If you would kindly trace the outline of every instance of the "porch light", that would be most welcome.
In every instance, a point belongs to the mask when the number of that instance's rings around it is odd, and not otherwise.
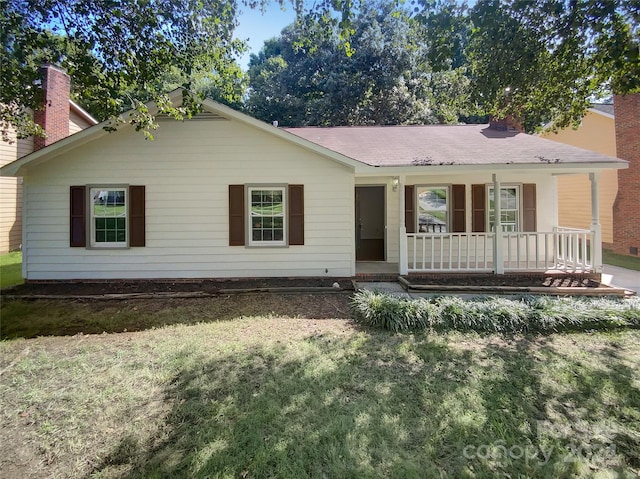
[[[392,188],[394,192],[397,191],[399,184],[399,177],[397,176],[392,178]]]

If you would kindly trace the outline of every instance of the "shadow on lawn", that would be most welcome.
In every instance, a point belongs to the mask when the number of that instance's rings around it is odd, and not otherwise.
[[[508,474],[514,477],[569,477],[586,465],[566,460],[571,443],[591,445],[595,426],[601,421],[634,421],[637,432],[639,390],[631,383],[632,371],[604,351],[597,354],[603,369],[570,360],[576,375],[569,391],[555,391],[544,368],[565,363],[565,354],[538,341],[534,345],[526,339],[480,347],[459,348],[427,337],[369,333],[346,339],[321,336],[308,337],[301,345],[258,346],[211,361],[188,355],[179,359],[184,364],[165,394],[173,407],[154,440],[127,435],[95,471],[109,477],[248,477],[354,477],[491,477]],[[627,424],[625,444],[615,443],[621,456],[607,457],[603,467],[621,472],[620,462],[637,468],[637,442]],[[574,408],[562,409],[567,400],[597,404],[607,398],[611,407],[597,409],[603,417],[573,416]],[[596,387],[604,380],[615,394],[605,397]],[[577,418],[586,422],[579,428],[573,426]],[[569,430],[553,431],[568,422]]]

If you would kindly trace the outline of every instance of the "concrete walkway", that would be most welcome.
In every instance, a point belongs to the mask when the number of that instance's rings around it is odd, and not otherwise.
[[[633,291],[640,295],[640,271],[631,270],[615,266],[603,264],[602,283],[605,284]]]

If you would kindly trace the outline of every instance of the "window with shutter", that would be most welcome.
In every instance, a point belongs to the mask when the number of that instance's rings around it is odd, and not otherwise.
[[[108,248],[123,248],[141,246],[145,246],[145,186],[115,186],[105,185],[103,186],[71,186],[70,191],[70,246],[75,247]]]
[[[229,185],[229,246],[273,246],[304,245],[304,185],[290,185],[286,186],[278,185]]]

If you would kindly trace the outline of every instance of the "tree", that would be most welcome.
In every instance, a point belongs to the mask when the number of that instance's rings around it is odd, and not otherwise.
[[[469,14],[473,23],[473,31],[468,49],[475,99],[492,113],[499,116],[510,114],[522,119],[526,131],[540,129],[544,123],[552,120],[556,129],[579,123],[592,96],[601,96],[607,92],[628,93],[640,91],[640,62],[639,58],[640,38],[639,20],[640,4],[635,0],[546,0],[535,2],[520,0],[480,0]]]
[[[420,38],[422,25],[411,20],[406,10],[396,8],[392,1],[362,4],[356,16],[349,24],[349,52],[341,46],[345,40],[339,23],[320,21],[313,15],[307,15],[285,29],[280,36],[267,42],[260,53],[251,57],[249,73],[249,93],[246,107],[252,115],[268,121],[277,120],[285,126],[316,125],[413,124],[420,123],[456,122],[463,111],[468,99],[468,81],[460,71],[451,69],[451,62],[433,69],[429,58],[430,46]]]
[[[236,23],[237,5],[235,0],[1,0],[0,35],[3,44],[0,74],[0,129],[5,137],[10,127],[16,128],[21,137],[37,131],[26,109],[38,108],[40,95],[34,86],[40,65],[49,62],[60,64],[74,78],[74,96],[100,120],[113,118],[126,109],[135,108],[132,124],[148,133],[155,126],[153,117],[144,106],[145,101],[154,100],[163,112],[179,118],[193,114],[198,109],[192,89],[194,82],[209,83],[203,90],[212,89],[223,99],[238,101],[238,69],[234,57],[243,45],[232,37]],[[166,96],[167,76],[171,76],[175,84],[185,87],[184,104],[178,108],[173,107]]]

